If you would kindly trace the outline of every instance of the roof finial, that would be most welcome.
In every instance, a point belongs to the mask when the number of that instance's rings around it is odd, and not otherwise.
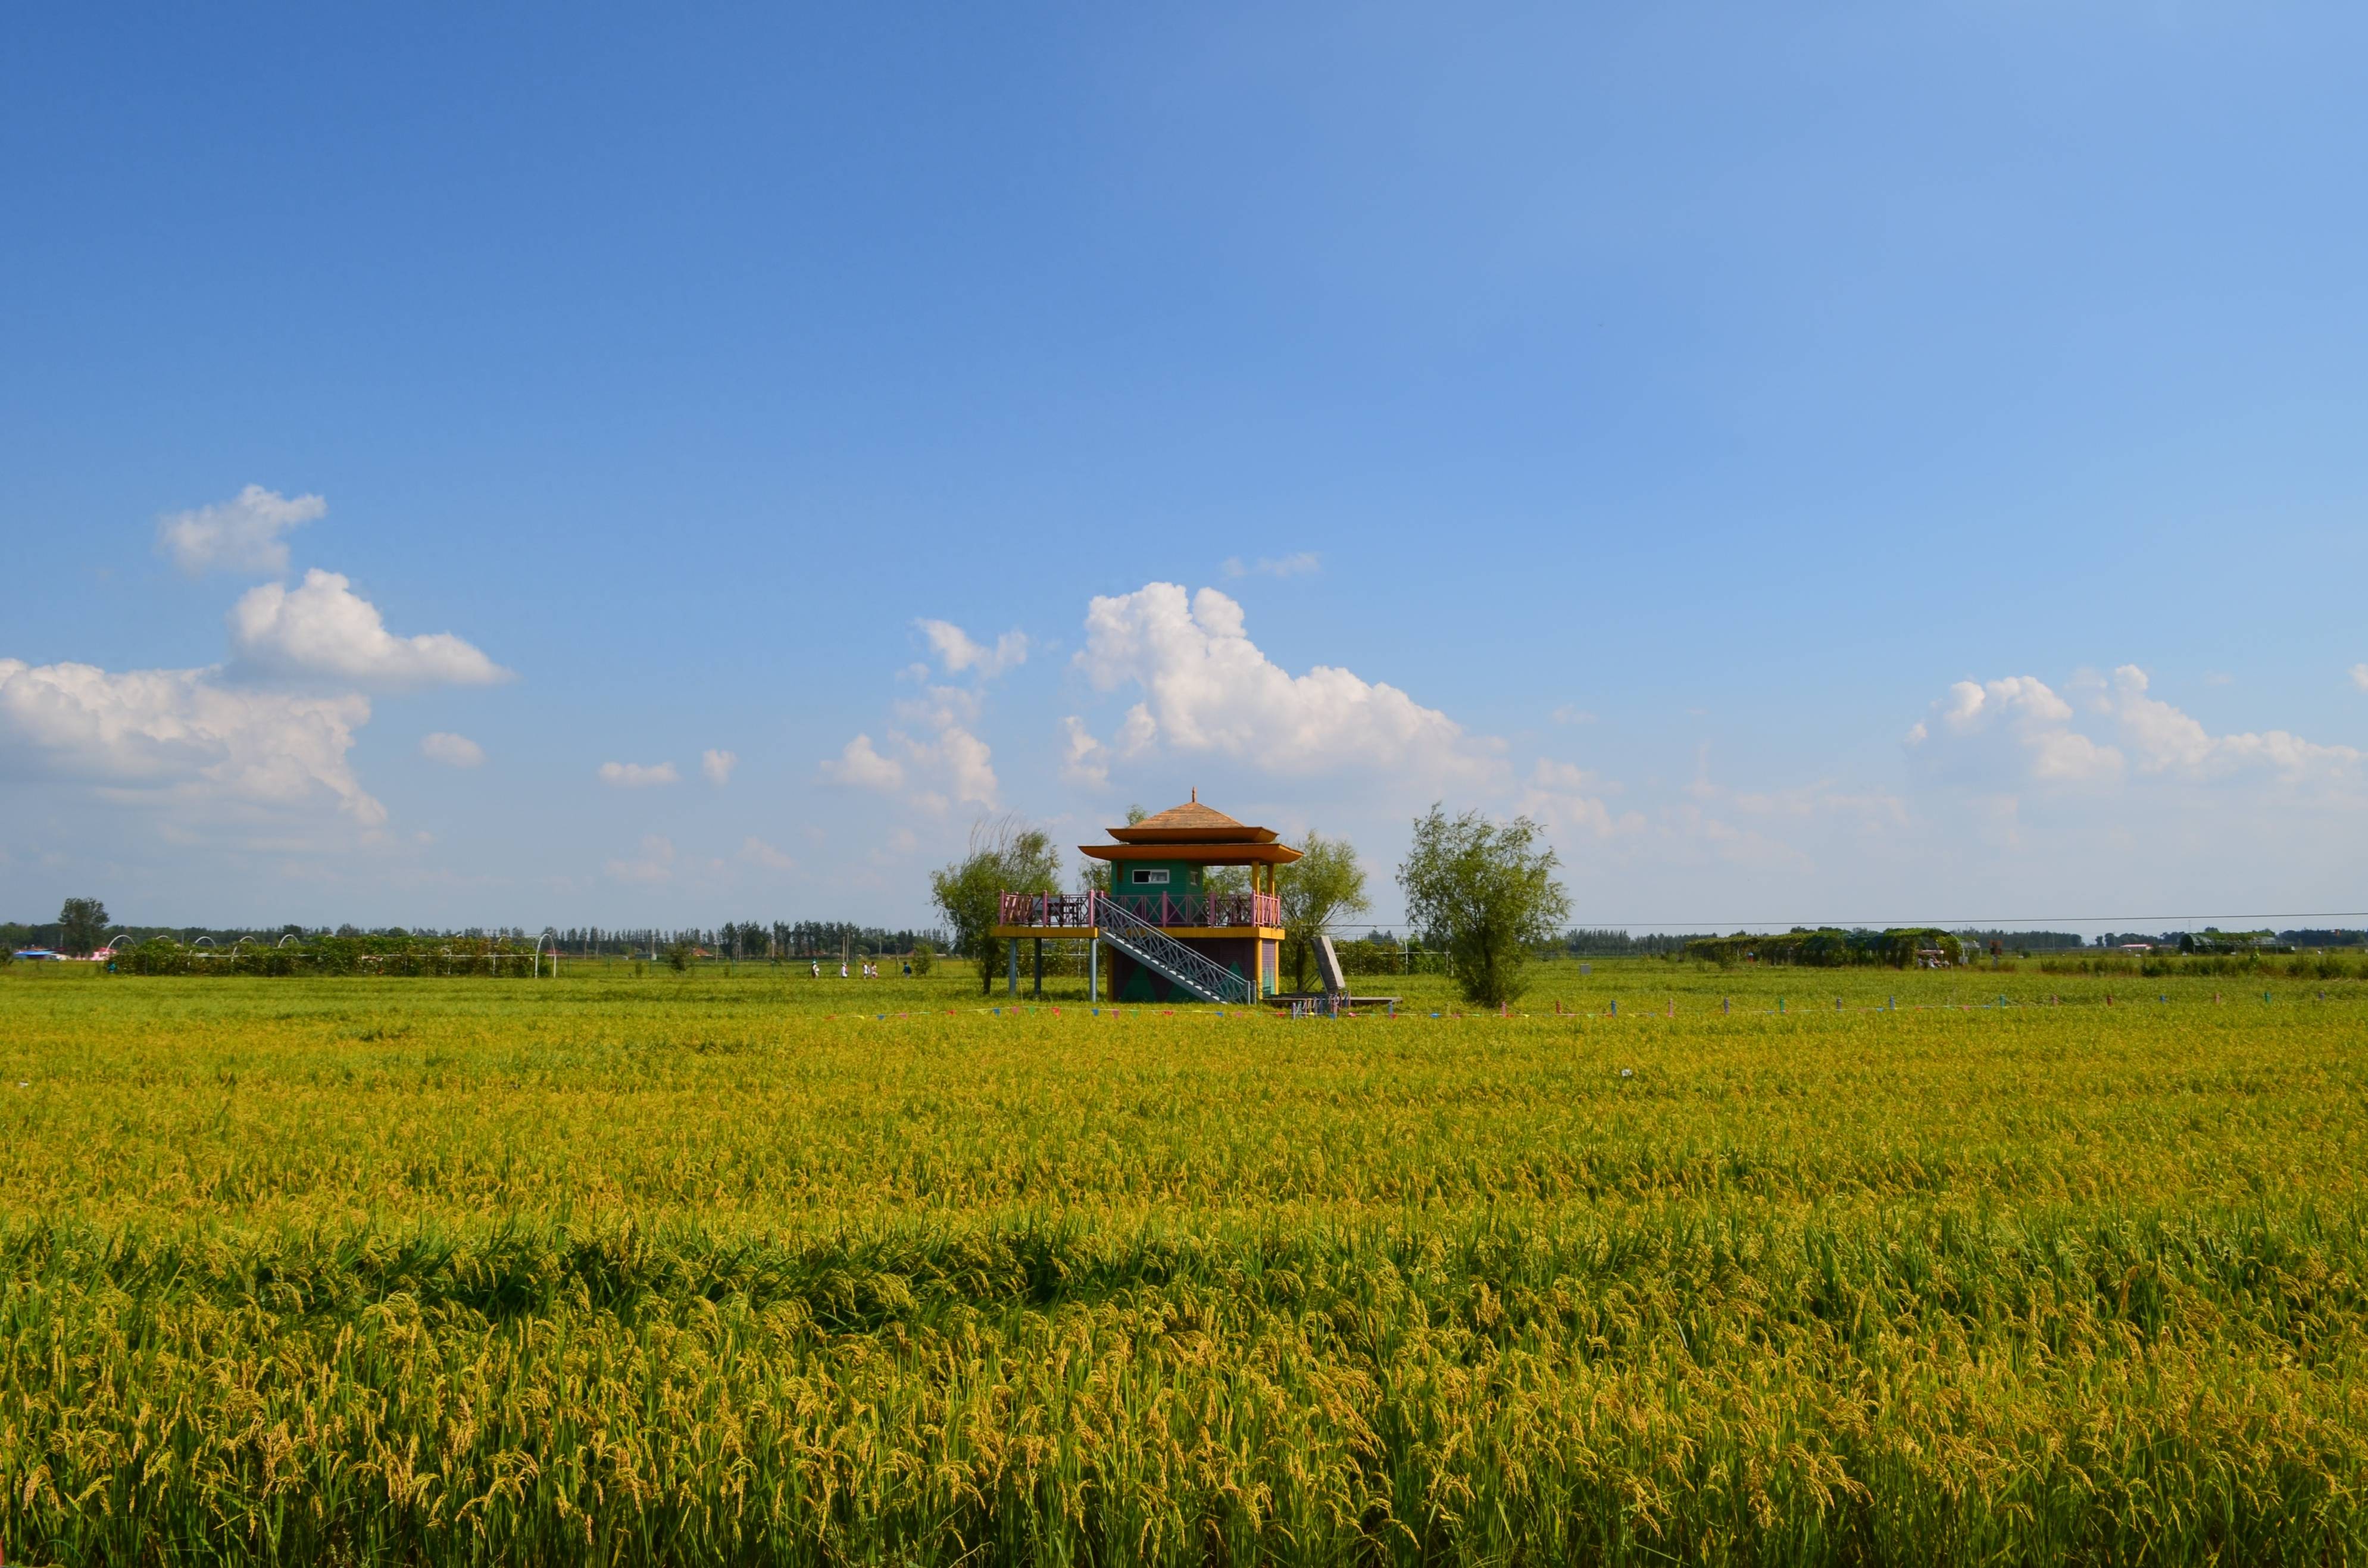
[[[1197,792],[1197,786],[1193,786],[1190,790],[1190,800],[1191,803],[1197,803],[1198,799]]]

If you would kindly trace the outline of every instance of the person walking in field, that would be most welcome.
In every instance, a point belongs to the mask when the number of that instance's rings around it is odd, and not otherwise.
[[[812,978],[820,979],[820,969],[818,960],[810,960]]]
[[[839,978],[844,979],[848,978],[848,970],[846,961],[842,960],[839,969]]]

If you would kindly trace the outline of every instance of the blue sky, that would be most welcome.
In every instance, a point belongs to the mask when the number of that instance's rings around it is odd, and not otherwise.
[[[1348,834],[1387,883],[1412,815],[1432,800],[1545,821],[1589,922],[2131,917],[2351,911],[2368,864],[2368,218],[2358,201],[2363,14],[2330,5],[1900,6],[934,10],[68,11],[21,17],[0,63],[0,503],[11,559],[0,580],[0,917],[33,918],[85,892],[128,920],[596,924],[926,915],[926,879],[985,811],[1016,811],[1073,839],[1191,789],[1241,817]]]

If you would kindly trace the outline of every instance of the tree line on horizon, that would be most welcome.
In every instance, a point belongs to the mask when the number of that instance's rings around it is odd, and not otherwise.
[[[185,946],[235,947],[240,941],[272,946],[290,937],[302,943],[324,939],[372,937],[535,942],[549,929],[555,950],[566,957],[655,957],[679,948],[726,958],[782,960],[913,952],[917,948],[944,948],[948,937],[937,929],[892,928],[848,921],[726,922],[717,926],[606,928],[594,926],[533,929],[516,926],[451,927],[276,925],[272,926],[131,925],[113,921],[98,898],[66,899],[56,921],[0,923],[0,960],[20,949],[38,949],[83,957],[111,942],[139,943],[162,938]]]
[[[1568,902],[1551,874],[1559,862],[1526,817],[1497,828],[1474,812],[1450,821],[1436,808],[1417,824],[1417,847],[1398,874],[1416,867],[1433,897],[1417,915],[1409,937],[1377,928],[1338,942],[1343,967],[1350,973],[1386,974],[1440,966],[1459,975],[1455,921],[1467,923],[1463,949],[1481,995],[1518,996],[1518,963],[1507,956],[1508,942],[1532,958],[1707,958],[1740,944],[1812,934],[1636,933],[1615,927],[1546,928],[1567,918]],[[565,957],[660,957],[679,953],[758,962],[946,952],[979,962],[982,987],[989,988],[1003,961],[1002,943],[992,936],[996,899],[1004,891],[1055,891],[1061,880],[1060,854],[1048,835],[1008,816],[976,824],[966,858],[932,875],[932,897],[952,928],[894,928],[848,921],[727,921],[713,927],[549,927],[556,950]],[[98,898],[69,898],[53,922],[0,922],[0,960],[29,947],[83,957],[111,941],[168,939],[185,946],[367,937],[535,941],[543,934],[522,926],[225,926],[126,925],[114,922]],[[2347,928],[2103,934],[2089,938],[2061,930],[1936,929],[1963,950],[2030,956],[2140,943],[2189,955],[2368,947],[2368,931]],[[1276,877],[1286,934],[1283,957],[1298,988],[1305,988],[1315,935],[1337,931],[1371,907],[1365,869],[1349,842],[1310,831],[1302,858]],[[1207,889],[1214,895],[1247,892],[1247,873],[1237,868],[1212,868]],[[1856,930],[1834,947],[1860,955],[1900,946],[1874,942],[1878,933]],[[1503,879],[1486,902],[1513,915],[1474,915],[1474,879]],[[1093,861],[1079,872],[1077,891],[1108,891],[1108,866]]]

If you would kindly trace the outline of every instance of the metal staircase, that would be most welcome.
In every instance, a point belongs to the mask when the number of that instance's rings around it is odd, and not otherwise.
[[[1094,912],[1102,938],[1129,957],[1204,1000],[1216,1003],[1253,1001],[1252,981],[1219,964],[1124,907],[1117,899],[1096,896]]]

